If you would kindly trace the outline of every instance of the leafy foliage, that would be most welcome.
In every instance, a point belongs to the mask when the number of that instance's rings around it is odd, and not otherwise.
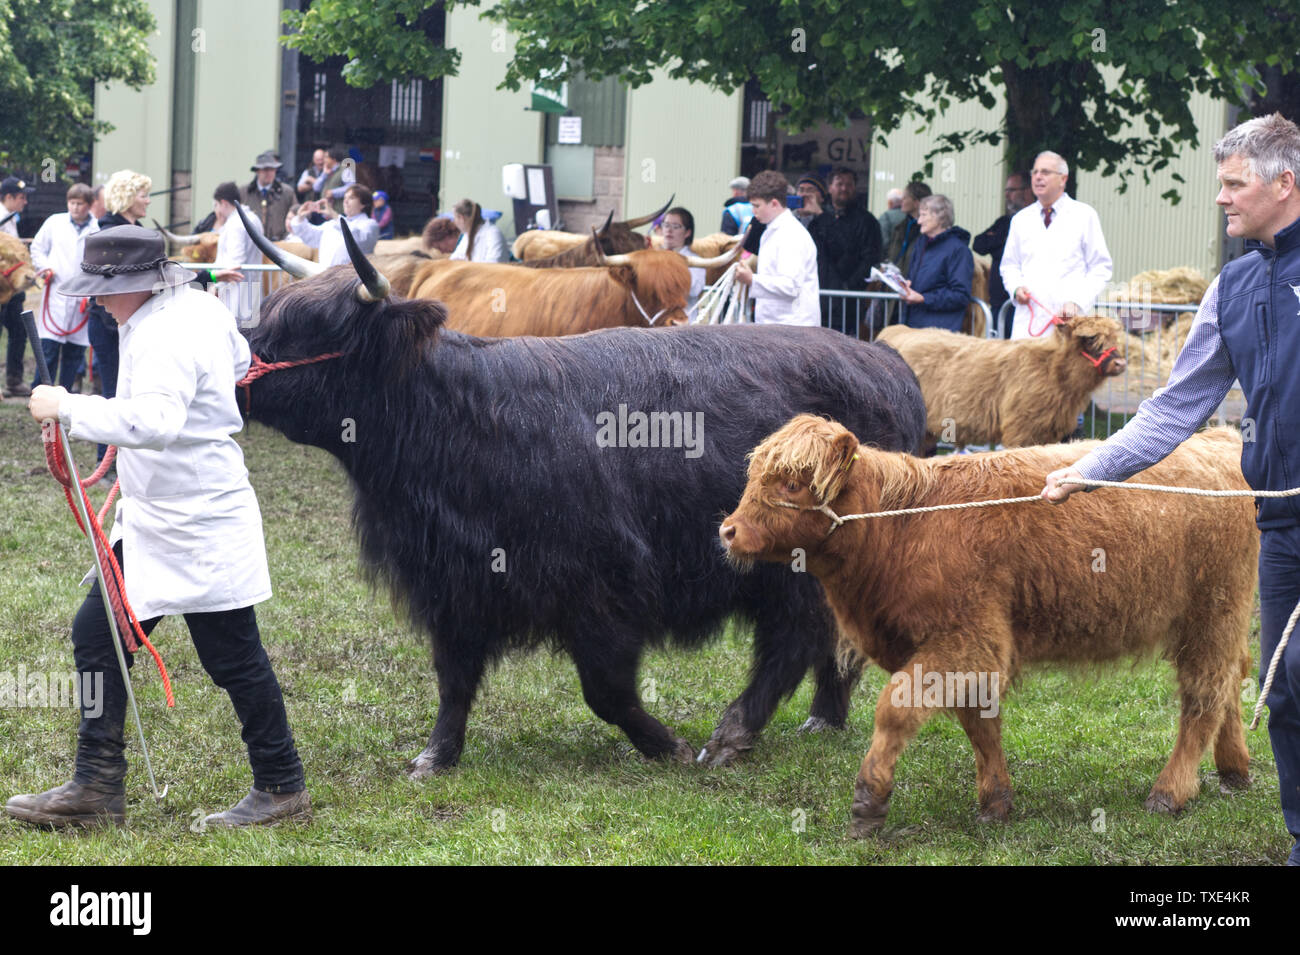
[[[1139,169],[1145,178],[1164,168],[1184,144],[1198,143],[1189,101],[1194,91],[1241,103],[1247,89],[1264,85],[1252,64],[1266,63],[1290,70],[1300,38],[1295,16],[1252,0],[1230,5],[1211,0],[1068,0],[1056,5],[1024,0],[767,0],[661,0],[633,5],[621,0],[501,0],[483,15],[504,22],[519,38],[503,84],[512,89],[531,79],[616,76],[633,88],[649,81],[656,68],[730,92],[754,77],[787,128],[799,129],[824,121],[839,125],[856,115],[870,116],[877,132],[887,135],[910,115],[930,122],[953,102],[975,100],[992,109],[1001,90],[1007,101],[1005,121],[994,129],[970,130],[939,138],[933,155],[981,142],[1005,146],[1009,167],[1026,167],[1040,149],[1053,148],[1078,168],[1126,177]],[[351,55],[352,82],[418,75],[433,77],[455,70],[455,52],[419,50],[418,36],[401,26],[432,5],[412,0],[318,0],[306,14],[285,16],[303,35],[288,41],[304,50]]]
[[[136,90],[155,81],[154,62],[145,42],[156,26],[145,0],[0,0],[0,103],[0,163],[10,168],[36,169],[52,167],[61,170],[64,158],[88,150],[93,138],[112,130],[110,123],[94,121],[93,84],[120,80]]]

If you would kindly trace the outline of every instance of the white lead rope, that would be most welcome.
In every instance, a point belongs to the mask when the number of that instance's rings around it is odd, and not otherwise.
[[[827,536],[845,523],[856,520],[988,507],[1045,500],[1040,494],[1019,497],[854,514],[839,516],[826,503],[816,507],[802,507],[789,502],[773,501],[774,505],[799,510],[814,510],[824,514],[833,522]],[[1109,487],[1218,498],[1248,497],[1255,498],[1282,498],[1300,495],[1300,487],[1279,491],[1230,490],[1208,490],[1138,483],[1093,480],[1078,478],[1058,483],[1086,487]],[[1253,730],[1258,727],[1266,699],[1270,691],[1285,648],[1300,616],[1299,602],[1288,621],[1270,662],[1249,728]]]

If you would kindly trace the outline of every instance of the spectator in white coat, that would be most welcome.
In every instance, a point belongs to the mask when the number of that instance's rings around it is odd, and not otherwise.
[[[471,200],[463,199],[453,206],[454,222],[463,234],[450,259],[498,263],[510,260],[503,235],[495,224],[484,220],[480,206]]]
[[[286,221],[290,231],[309,246],[319,249],[318,261],[325,266],[349,264],[350,260],[337,216],[327,201],[322,199],[318,202],[301,204],[296,213],[291,213]],[[373,253],[378,240],[379,227],[370,215],[373,205],[372,194],[368,187],[358,184],[348,187],[343,199],[344,215],[354,239],[363,253],[368,255]],[[311,224],[305,217],[313,211],[321,213],[327,221],[319,226]]]
[[[790,212],[786,204],[786,197],[790,191],[789,183],[783,175],[771,169],[760,173],[751,180],[748,193],[757,220],[765,226],[759,245],[760,272],[754,274],[743,260],[737,265],[736,280],[749,287],[755,303],[755,323],[821,326],[816,246],[808,231]]]
[[[688,258],[694,254],[689,247],[693,239],[694,222],[692,214],[683,207],[674,207],[665,213],[661,227],[665,249],[675,251]],[[688,294],[687,313],[693,316],[696,305],[705,285],[706,269],[690,266],[690,285]]]
[[[248,294],[248,287],[242,283],[243,273],[238,271],[241,266],[259,264],[262,260],[262,256],[235,210],[236,206],[241,206],[249,223],[254,230],[262,234],[260,218],[250,207],[242,203],[239,189],[233,181],[220,183],[214,192],[214,228],[219,236],[214,262],[208,277],[222,283],[218,288],[217,295],[230,311],[241,321],[248,320],[255,305]]]
[[[1112,274],[1112,262],[1095,209],[1065,194],[1069,168],[1064,159],[1051,151],[1037,156],[1031,174],[1031,188],[1038,201],[1018,212],[1012,219],[1000,269],[1003,285],[1016,302],[1011,338],[1025,338],[1045,327],[1052,315],[1067,317],[1089,311]]]
[[[43,278],[45,285],[37,322],[42,348],[52,379],[70,392],[80,391],[75,383],[88,343],[89,300],[53,294],[57,285],[80,275],[86,237],[98,231],[98,224],[89,213],[94,191],[86,184],[76,183],[66,193],[67,212],[52,215],[45,220],[31,243],[32,268]],[[32,388],[40,381],[33,380]]]

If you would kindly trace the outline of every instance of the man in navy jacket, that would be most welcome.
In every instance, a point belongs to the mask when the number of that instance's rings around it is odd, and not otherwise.
[[[1300,485],[1300,378],[1293,371],[1300,349],[1300,128],[1277,113],[1238,125],[1214,146],[1221,190],[1215,200],[1227,216],[1227,235],[1247,239],[1248,254],[1225,265],[1206,293],[1166,388],[1142,403],[1136,416],[1119,432],[1072,467],[1048,474],[1043,496],[1053,502],[1063,501],[1079,487],[1060,484],[1071,478],[1122,480],[1162,459],[1210,418],[1237,378],[1247,398],[1241,469],[1254,490],[1283,490]],[[1257,522],[1262,532],[1259,571],[1261,630],[1261,686],[1289,615],[1300,600],[1300,497],[1258,499]],[[1300,637],[1292,637],[1283,651],[1268,698],[1270,738],[1278,771],[1283,818],[1294,842],[1286,864],[1300,866]]]

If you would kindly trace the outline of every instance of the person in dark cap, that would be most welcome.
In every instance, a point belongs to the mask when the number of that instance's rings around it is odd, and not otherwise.
[[[282,165],[275,153],[269,150],[260,154],[251,168],[256,177],[241,188],[239,201],[252,211],[262,226],[264,235],[274,242],[286,237],[285,219],[288,212],[295,203],[294,191],[276,177]]]
[[[27,337],[21,318],[25,295],[15,293],[0,309],[0,320],[10,335],[6,355],[6,386],[4,390],[5,397],[25,397],[31,394],[30,389],[24,382],[24,363],[27,346]],[[11,175],[0,182],[0,231],[18,239],[18,226],[22,213],[26,206],[28,194],[33,191],[25,182]]]
[[[122,364],[115,398],[70,394],[60,387],[38,386],[28,405],[37,421],[58,417],[72,438],[117,444],[121,497],[111,535],[115,553],[122,560],[126,594],[147,635],[166,614],[183,614],[203,668],[229,695],[241,725],[253,772],[253,789],[232,809],[205,817],[206,827],[234,827],[310,817],[310,802],[279,685],[263,647],[252,606],[272,596],[260,512],[235,435],[243,428],[235,388],[250,366],[250,349],[224,304],[190,285],[192,273],[166,259],[162,234],[128,224],[88,236],[80,274],[57,289],[64,295],[96,297],[120,327]],[[127,701],[103,601],[96,582],[76,615],[71,634],[78,674],[102,674],[103,690],[93,709],[82,702],[74,779],[50,791],[8,799],[8,815],[45,828],[124,823],[124,723]]]

